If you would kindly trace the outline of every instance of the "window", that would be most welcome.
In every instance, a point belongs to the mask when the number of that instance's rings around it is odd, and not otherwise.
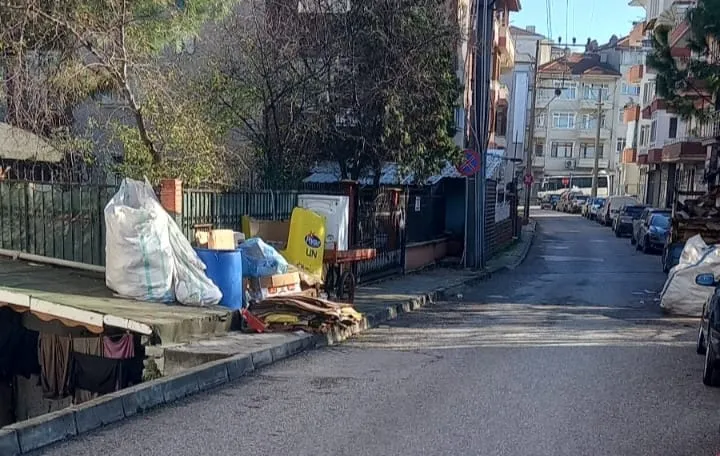
[[[552,127],[558,129],[575,129],[575,113],[553,113],[553,120]]]
[[[573,82],[565,81],[553,81],[553,87],[561,89],[561,95],[557,98],[564,99],[573,100],[577,98],[577,83]]]
[[[602,99],[606,100],[610,99],[610,92],[608,84],[585,84],[583,87],[583,98],[586,100],[598,100],[599,90],[602,90]]]
[[[581,158],[594,158],[595,150],[595,143],[580,143],[580,154]],[[598,148],[599,152],[598,154],[599,158],[603,158],[603,146],[601,143]]]
[[[644,146],[648,143],[647,139],[649,126],[645,125],[646,126],[641,126],[639,136],[640,146]]]
[[[618,120],[619,124],[620,124],[624,123],[624,109],[620,109],[618,115]]]
[[[551,157],[558,158],[558,157],[563,158],[572,158],[573,142],[553,142],[551,148]]]
[[[538,114],[535,119],[536,121],[536,127],[539,127],[544,128],[545,126],[545,115],[541,113],[542,114]]]
[[[670,117],[669,128],[669,132],[668,137],[671,138],[676,138],[677,136],[678,122],[678,118],[676,117],[672,117],[671,119]]]
[[[629,84],[625,82],[621,82],[621,94],[623,95],[634,96],[639,96],[640,92],[640,86],[635,84]]]
[[[580,126],[581,129],[589,130],[593,130],[597,128],[596,114],[583,114]],[[601,128],[605,128],[605,117],[604,114],[601,118],[601,122],[600,124]]]
[[[616,152],[621,153],[624,151],[626,144],[626,139],[624,138],[618,138],[616,144]]]
[[[504,111],[499,111],[496,113],[495,126],[495,131],[498,136],[506,136],[507,126],[507,113]]]
[[[653,144],[656,140],[657,128],[657,121],[653,120],[650,126],[650,131],[649,136],[650,134],[649,142]]]
[[[534,155],[538,157],[543,157],[544,153],[544,143],[540,142],[534,145]]]
[[[457,133],[458,132],[464,132],[465,130],[465,109],[461,107],[456,107],[455,110],[455,121],[454,121]]]

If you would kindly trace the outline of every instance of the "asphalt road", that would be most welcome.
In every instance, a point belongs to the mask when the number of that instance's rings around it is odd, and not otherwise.
[[[456,301],[427,308],[338,347],[308,353],[269,368],[235,384],[51,448],[41,454],[85,456],[170,455],[176,456],[297,455],[542,455],[715,456],[720,448],[720,391],[704,387],[701,382],[702,360],[694,351],[695,324],[661,317],[656,298],[664,280],[659,257],[640,254],[630,247],[628,239],[616,239],[608,229],[579,218],[539,213],[540,228],[529,257],[522,266],[462,292]]]

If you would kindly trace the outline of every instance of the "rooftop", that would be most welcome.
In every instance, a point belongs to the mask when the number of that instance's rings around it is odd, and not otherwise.
[[[600,55],[594,54],[571,53],[567,58],[563,56],[540,66],[539,72],[544,73],[553,74],[558,73],[574,75],[589,75],[612,76],[620,77],[622,75],[613,66],[600,61]]]

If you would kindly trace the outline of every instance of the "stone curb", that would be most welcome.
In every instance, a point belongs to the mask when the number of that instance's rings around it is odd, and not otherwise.
[[[27,453],[145,412],[165,404],[170,404],[178,400],[234,381],[261,368],[308,350],[339,343],[361,332],[435,302],[445,299],[453,290],[487,279],[492,273],[505,269],[512,269],[521,263],[528,254],[534,233],[534,228],[530,233],[531,238],[521,253],[519,261],[515,265],[498,267],[493,270],[481,271],[474,277],[414,297],[408,300],[365,315],[362,322],[350,328],[336,328],[326,335],[302,334],[289,341],[249,354],[238,355],[204,364],[177,374],[141,384],[68,408],[8,426],[0,430],[0,456],[15,456]]]

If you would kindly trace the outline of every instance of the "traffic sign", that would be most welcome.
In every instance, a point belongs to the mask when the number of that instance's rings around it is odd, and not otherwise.
[[[459,165],[457,167],[458,172],[464,176],[469,177],[474,175],[480,172],[481,166],[481,158],[479,154],[475,151],[471,149],[465,149],[463,152],[464,157],[464,161]]]
[[[532,174],[527,174],[526,176],[525,174],[524,181],[525,185],[529,187],[533,185],[534,179]]]

